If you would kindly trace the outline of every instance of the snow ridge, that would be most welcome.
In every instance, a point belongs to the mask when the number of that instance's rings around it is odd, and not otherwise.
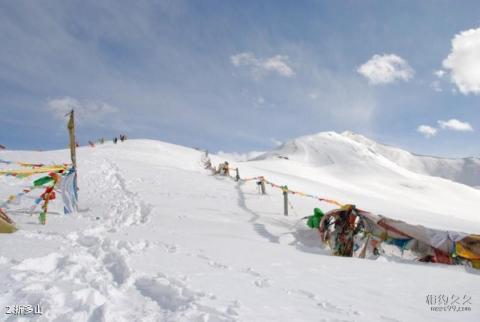
[[[400,168],[416,173],[444,178],[474,187],[480,186],[480,158],[471,157],[462,159],[444,158],[429,156],[416,155],[398,148],[381,144],[356,133],[346,131],[340,134],[335,132],[321,132],[317,134],[304,136],[288,141],[273,151],[267,152],[253,159],[253,161],[284,158],[321,167],[335,166],[340,167],[344,170],[351,170],[355,172],[377,171],[398,172]]]

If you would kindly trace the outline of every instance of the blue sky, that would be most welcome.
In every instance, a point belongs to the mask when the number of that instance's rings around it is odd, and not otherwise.
[[[302,135],[331,130],[337,131],[352,130],[384,143],[396,145],[417,153],[450,156],[480,155],[480,78],[475,71],[480,69],[480,3],[476,1],[159,1],[27,1],[0,1],[0,143],[12,149],[34,149],[63,148],[67,143],[63,112],[73,105],[78,111],[78,135],[80,143],[124,133],[134,138],[153,138],[183,145],[238,152],[271,149],[280,141]],[[421,125],[430,127],[421,134],[417,129]]]

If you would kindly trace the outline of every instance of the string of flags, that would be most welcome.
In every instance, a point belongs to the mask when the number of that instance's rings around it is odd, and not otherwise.
[[[37,163],[30,163],[14,161],[11,161],[0,159],[0,163],[5,164],[15,164],[24,167],[33,167],[31,168],[41,167],[45,166],[45,164]]]
[[[34,167],[26,169],[14,169],[0,170],[0,176],[4,175],[7,176],[11,176],[19,178],[24,178],[32,176],[38,174],[54,172],[65,171],[69,168],[69,165],[65,164],[61,165],[45,165],[37,167]]]
[[[447,264],[461,264],[480,269],[480,235],[449,231],[445,231],[429,228],[419,225],[413,225],[402,221],[371,213],[357,208],[353,205],[341,203],[335,200],[289,189],[287,185],[279,185],[267,180],[263,176],[240,178],[238,168],[233,168],[236,172],[235,180],[244,182],[255,181],[260,185],[268,184],[273,188],[281,190],[285,194],[291,194],[314,199],[335,205],[339,207],[324,214],[319,208],[315,208],[315,215],[303,218],[309,218],[307,225],[311,228],[315,228],[319,230],[322,242],[329,245],[334,255],[364,258],[377,258],[380,254],[381,243],[397,246],[403,252],[408,250],[417,254],[419,261]]]
[[[335,205],[341,207],[344,205],[344,204],[332,199],[325,198],[318,196],[299,191],[295,191],[290,189],[285,185],[279,185],[272,182],[266,179],[262,176],[259,176],[255,177],[241,178],[238,180],[246,182],[251,181],[262,181],[262,180],[267,184],[274,188],[278,189],[290,194],[319,200],[319,201]]]
[[[64,205],[64,214],[70,214],[78,211],[78,202],[76,174],[75,167],[67,164],[53,165],[48,165],[37,163],[13,162],[12,161],[0,160],[0,163],[7,164],[15,164],[25,168],[24,169],[4,170],[0,170],[0,175],[11,176],[21,179],[35,175],[42,174],[49,174],[33,181],[31,185],[15,195],[11,195],[4,202],[0,204],[0,208],[8,209],[11,204],[19,204],[24,196],[37,189],[44,189],[43,193],[35,199],[30,211],[32,214],[38,206],[41,206],[41,211],[39,217],[40,224],[46,224],[46,218],[50,201],[56,199],[56,190],[60,192]]]

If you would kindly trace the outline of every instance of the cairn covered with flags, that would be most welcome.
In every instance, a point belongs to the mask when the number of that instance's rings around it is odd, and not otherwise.
[[[0,233],[10,233],[17,230],[13,220],[8,214],[11,209],[20,203],[24,196],[39,191],[29,211],[32,215],[38,207],[40,207],[39,220],[41,224],[46,225],[49,203],[57,199],[57,194],[60,195],[63,202],[64,213],[67,214],[75,213],[78,209],[78,192],[76,171],[75,167],[69,164],[48,164],[34,163],[0,160],[0,164],[7,165],[9,169],[0,169],[0,176],[14,177],[19,180],[25,181],[29,180],[28,185],[16,194],[10,195],[6,200],[0,201]]]
[[[480,269],[480,235],[469,234],[460,232],[439,230],[411,224],[358,209],[353,205],[345,205],[337,209],[332,210],[324,214],[317,208],[315,214],[308,218],[307,225],[311,228],[320,230],[320,240],[331,249],[333,255],[339,256],[375,259],[385,253],[385,248],[392,247],[397,249],[403,254],[408,252],[410,258],[418,261],[448,264],[461,264]]]

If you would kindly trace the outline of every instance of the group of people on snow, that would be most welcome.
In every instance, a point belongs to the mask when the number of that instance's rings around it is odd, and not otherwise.
[[[115,137],[113,139],[113,143],[116,144],[117,144],[118,140],[122,141],[120,142],[125,142],[123,141],[127,140],[127,136],[123,134],[121,134],[120,133],[119,138]]]
[[[114,137],[112,140],[113,143],[115,144],[119,143],[118,142],[119,139],[122,143],[123,142],[127,140],[127,136],[123,134],[120,134],[119,137]],[[103,137],[98,140],[98,144],[103,144],[107,141]],[[95,147],[95,142],[90,140],[88,142],[89,146],[94,147]],[[77,141],[76,146],[78,147],[80,146]]]

